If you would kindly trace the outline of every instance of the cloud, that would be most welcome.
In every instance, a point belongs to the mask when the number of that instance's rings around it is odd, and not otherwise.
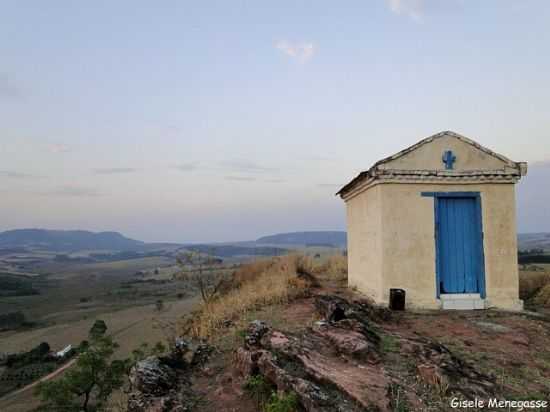
[[[288,56],[299,61],[299,62],[304,63],[311,59],[315,53],[316,49],[313,43],[291,43],[282,39],[275,44],[275,48],[279,50]]]
[[[252,177],[238,176],[227,176],[226,175],[225,180],[234,181],[256,181],[256,178]]]
[[[224,169],[236,172],[253,173],[251,174],[260,173],[273,172],[277,170],[276,168],[268,167],[263,166],[254,162],[247,160],[230,160],[226,161],[220,162],[220,166]]]
[[[94,197],[102,195],[94,188],[86,187],[71,185],[65,185],[67,186],[62,186],[50,192],[43,193],[49,195],[59,196],[80,197]]]
[[[425,0],[386,0],[387,3],[391,11],[399,15],[404,15],[409,17],[416,21],[421,21],[425,10]]]
[[[64,153],[69,152],[72,150],[71,149],[68,145],[64,144],[56,143],[58,144],[52,144],[47,147],[47,150],[52,153]]]
[[[137,171],[139,169],[133,168],[99,168],[95,169],[92,170],[96,174],[107,175],[120,174],[133,173]]]
[[[266,179],[265,182],[268,183],[282,183],[286,182],[286,180],[282,179]]]
[[[174,166],[174,168],[180,171],[187,172],[195,170],[199,167],[198,166],[196,163],[186,163],[182,164]]]
[[[14,81],[11,76],[6,73],[0,73],[0,99],[16,99],[22,97],[22,91]]]
[[[0,171],[0,177],[4,177],[18,179],[33,178],[38,177],[33,175],[14,171],[9,171],[3,170],[5,171]]]

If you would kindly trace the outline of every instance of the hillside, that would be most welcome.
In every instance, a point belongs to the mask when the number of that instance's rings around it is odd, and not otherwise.
[[[255,241],[258,243],[265,244],[276,244],[299,245],[330,245],[340,247],[346,247],[346,232],[342,231],[307,231],[305,232],[294,232],[284,233],[261,237]]]
[[[97,233],[83,230],[65,230],[27,229],[17,229],[0,233],[0,248],[6,248],[29,247],[55,251],[70,251],[91,249],[96,250],[133,250],[141,248],[145,243],[128,238],[116,232],[101,232]]]
[[[127,403],[130,412],[151,412],[161,410],[166,403],[178,410],[190,409],[197,412],[224,411],[258,412],[273,411],[365,412],[370,411],[450,411],[460,401],[477,399],[485,405],[477,409],[506,410],[539,409],[546,410],[550,386],[548,317],[539,286],[532,288],[532,273],[522,272],[521,294],[532,311],[512,312],[495,309],[479,311],[394,311],[373,304],[371,300],[347,287],[345,257],[338,255],[323,261],[295,255],[274,260],[260,260],[241,266],[220,296],[182,320],[180,333],[186,340],[184,359],[190,359],[192,363],[172,368],[178,358],[154,357],[138,363],[131,374],[134,382],[153,382],[134,386]],[[169,374],[179,377],[164,387],[154,383]],[[487,406],[490,400],[498,400],[498,407]],[[545,280],[548,275],[539,271],[538,279]]]
[[[518,236],[518,246],[519,250],[528,250],[537,249],[550,250],[550,233],[529,233],[521,234],[521,232]]]

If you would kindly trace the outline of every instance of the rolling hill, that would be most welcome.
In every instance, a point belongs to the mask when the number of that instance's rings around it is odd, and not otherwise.
[[[256,243],[263,244],[310,245],[330,245],[338,247],[345,247],[347,242],[346,237],[346,232],[342,231],[308,231],[304,232],[296,232],[284,233],[267,236],[262,237],[256,240]]]
[[[125,237],[119,233],[115,232],[101,232],[97,233],[81,230],[65,230],[27,229],[17,229],[3,232],[0,233],[0,248],[15,248],[19,247],[32,248],[55,251],[98,250],[115,250],[124,251],[141,249],[146,243]]]

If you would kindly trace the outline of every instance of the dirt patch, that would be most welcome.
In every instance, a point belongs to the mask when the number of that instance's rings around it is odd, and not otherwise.
[[[258,408],[256,404],[243,389],[245,381],[241,378],[235,375],[229,366],[230,361],[223,358],[223,356],[218,356],[205,368],[197,374],[193,381],[193,387],[199,398],[199,400],[195,410],[201,412],[208,412],[212,411],[223,412],[256,412]]]
[[[503,396],[514,397],[537,397],[550,395],[550,324],[544,320],[533,319],[519,313],[493,311],[447,312],[440,311],[425,313],[416,313],[406,312],[399,315],[399,323],[382,325],[383,329],[393,333],[398,333],[405,338],[425,337],[443,343],[464,361],[496,379],[497,386],[496,391]]]

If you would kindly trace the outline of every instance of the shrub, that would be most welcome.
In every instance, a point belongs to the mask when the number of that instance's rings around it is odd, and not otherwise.
[[[248,378],[244,386],[245,391],[246,390],[256,403],[258,409],[263,409],[264,405],[269,401],[272,391],[273,387],[267,382],[263,376],[259,375],[255,375]]]
[[[105,335],[107,328],[106,322],[100,319],[97,319],[94,323],[89,331],[89,338],[94,339],[102,336]]]
[[[276,393],[272,393],[270,398],[264,409],[267,412],[294,412],[298,410],[298,400],[296,394],[291,392],[287,394],[277,395]]]

